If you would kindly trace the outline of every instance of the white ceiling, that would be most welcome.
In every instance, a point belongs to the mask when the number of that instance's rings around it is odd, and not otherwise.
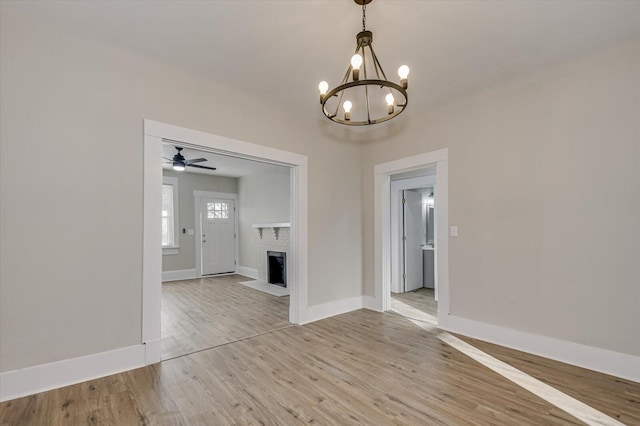
[[[278,169],[285,167],[251,160],[244,159],[203,151],[188,148],[184,148],[181,152],[185,159],[207,158],[206,162],[196,163],[199,165],[218,168],[214,171],[191,167],[187,167],[185,172],[238,178],[255,173],[268,171]],[[166,142],[163,145],[163,157],[171,159],[177,152],[175,146],[183,146],[179,144]],[[163,160],[163,168],[168,170],[172,169],[172,164]]]
[[[43,22],[186,68],[193,72],[248,91],[290,109],[292,113],[320,116],[317,85],[323,79],[334,85],[342,78],[355,45],[355,35],[361,28],[361,9],[351,0],[135,1],[4,1],[1,9],[38,21]],[[419,110],[457,95],[584,52],[640,35],[640,1],[444,1],[374,0],[367,8],[367,27],[374,32],[374,46],[387,75],[395,77],[398,66],[406,62],[411,68],[409,92],[411,109]]]

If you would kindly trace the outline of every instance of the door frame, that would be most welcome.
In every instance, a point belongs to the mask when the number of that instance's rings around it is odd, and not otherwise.
[[[375,298],[371,305],[376,309],[382,311],[388,311],[391,307],[391,222],[390,218],[391,210],[391,175],[420,169],[435,165],[438,190],[435,195],[435,202],[438,207],[438,216],[435,232],[435,243],[437,248],[436,271],[439,288],[438,315],[438,324],[443,327],[450,313],[449,294],[449,260],[448,219],[448,148],[439,150],[380,164],[374,165],[374,238]]]
[[[195,240],[196,266],[196,277],[199,278],[203,276],[202,271],[202,239],[198,236],[202,234],[201,211],[201,203],[203,198],[213,198],[234,201],[234,261],[235,259],[234,273],[237,273],[238,262],[239,258],[239,253],[238,234],[239,236],[238,219],[239,215],[238,208],[238,195],[233,193],[213,192],[197,190],[193,190],[194,202],[196,236]]]
[[[432,174],[428,175],[390,181],[390,206],[391,210],[390,214],[391,226],[390,230],[391,252],[390,290],[401,288],[402,274],[400,271],[401,259],[401,246],[399,244],[402,226],[400,210],[401,201],[400,192],[404,190],[411,189],[434,186],[436,182],[436,176]],[[435,281],[437,282],[437,276]]]
[[[287,272],[287,278],[290,290],[289,322],[299,325],[302,311],[308,308],[308,156],[172,125],[147,119],[143,120],[143,224],[142,247],[142,326],[141,341],[145,346],[145,366],[161,361],[162,250],[161,245],[161,201],[162,181],[162,148],[163,140],[171,140],[192,148],[258,161],[290,167],[291,203],[290,217],[291,223],[290,261]]]

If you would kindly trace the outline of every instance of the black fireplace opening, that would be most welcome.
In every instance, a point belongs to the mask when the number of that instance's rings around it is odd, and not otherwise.
[[[283,287],[287,288],[286,279],[287,275],[286,270],[286,252],[267,251],[268,263],[268,283],[274,284]]]

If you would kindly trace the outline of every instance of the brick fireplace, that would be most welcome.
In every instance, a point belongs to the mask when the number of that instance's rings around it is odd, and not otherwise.
[[[284,253],[284,257],[288,262],[290,258],[290,223],[282,224],[265,224],[253,225],[258,231],[260,237],[257,242],[258,276],[258,280],[265,282],[269,282],[268,269],[269,261],[268,256],[268,252],[275,252]],[[289,268],[287,266],[285,270]]]

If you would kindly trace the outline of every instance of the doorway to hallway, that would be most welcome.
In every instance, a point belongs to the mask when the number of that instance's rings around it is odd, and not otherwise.
[[[390,176],[391,210],[391,303],[390,310],[411,318],[437,323],[437,283],[435,267],[436,250],[435,243],[435,212],[434,193],[437,182],[434,166],[413,171],[408,175],[404,173],[395,174]]]
[[[437,189],[434,186],[434,204],[438,206],[434,215],[433,232],[435,250],[434,251],[434,299],[438,301],[437,322],[441,326],[445,323],[450,311],[449,303],[448,228],[448,152],[447,148],[375,165],[374,170],[374,233],[375,249],[374,255],[375,275],[375,297],[370,301],[370,306],[381,311],[388,311],[392,309],[392,285],[398,286],[399,260],[398,238],[391,237],[397,227],[391,226],[398,221],[392,219],[392,215],[397,215],[397,209],[392,208],[397,200],[397,191],[391,191],[392,178],[397,180],[436,174]],[[430,169],[432,173],[425,173],[423,169]]]

